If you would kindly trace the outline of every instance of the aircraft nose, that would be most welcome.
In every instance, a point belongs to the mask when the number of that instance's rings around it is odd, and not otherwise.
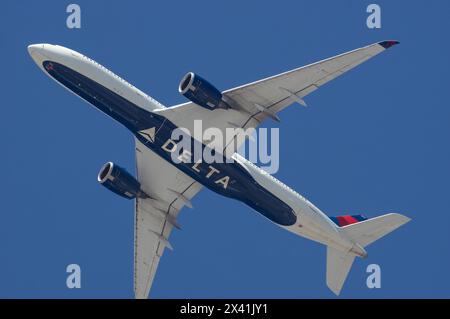
[[[31,57],[34,61],[39,67],[42,67],[42,63],[43,61],[48,59],[49,51],[49,46],[50,45],[41,43],[42,44],[32,44],[27,47],[29,53]]]
[[[42,52],[44,49],[44,44],[32,44],[28,46],[28,50],[29,54],[33,57],[36,53]]]

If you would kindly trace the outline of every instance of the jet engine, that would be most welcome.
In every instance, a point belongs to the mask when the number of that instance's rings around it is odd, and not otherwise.
[[[111,162],[109,162],[103,165],[98,175],[98,182],[111,191],[118,195],[128,199],[141,198],[149,198],[141,189],[141,184],[129,173],[123,168]]]
[[[221,108],[228,109],[229,105],[223,100],[223,96],[221,92],[211,84],[207,81],[198,75],[192,72],[188,72],[182,79],[179,85],[179,92],[191,101],[200,106],[208,109],[213,110],[217,108]]]

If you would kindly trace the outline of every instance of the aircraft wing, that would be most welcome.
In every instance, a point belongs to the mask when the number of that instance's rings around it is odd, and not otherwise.
[[[146,199],[136,198],[135,205],[135,233],[134,282],[135,298],[147,298],[161,257],[166,247],[172,249],[168,239],[173,227],[179,227],[176,219],[179,212],[184,205],[190,206],[190,200],[202,187],[201,185],[150,150],[135,138],[136,148],[136,158],[137,178],[141,185],[143,191],[152,198]]]
[[[329,58],[315,63],[222,92],[225,101],[231,105],[232,109],[221,109],[209,110],[190,102],[174,106],[160,111],[165,116],[180,127],[184,127],[193,132],[194,120],[202,119],[202,130],[212,127],[220,128],[225,136],[225,129],[239,127],[244,129],[255,128],[265,119],[269,117],[278,120],[276,113],[294,103],[306,106],[303,98],[323,85],[398,43],[397,41],[383,41]],[[223,144],[224,154],[229,156],[236,151],[245,140],[244,134],[238,134],[227,138]]]

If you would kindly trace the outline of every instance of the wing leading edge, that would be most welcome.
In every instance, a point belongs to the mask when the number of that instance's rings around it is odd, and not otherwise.
[[[230,156],[242,145],[246,137],[243,133],[232,136],[225,136],[226,128],[241,128],[245,130],[249,128],[256,128],[264,119],[269,118],[277,119],[276,114],[295,102],[306,107],[305,97],[326,83],[336,78],[400,42],[397,41],[383,41],[354,50],[305,66],[222,92],[224,96],[236,107],[229,109],[216,109],[212,111],[201,107],[191,102],[156,111],[166,117],[178,126],[186,128],[194,133],[194,120],[202,120],[203,131],[209,128],[219,128],[227,139],[223,142],[225,155]]]

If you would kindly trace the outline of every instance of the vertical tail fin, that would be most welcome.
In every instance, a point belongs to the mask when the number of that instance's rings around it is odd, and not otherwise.
[[[355,243],[355,247],[365,247],[384,236],[411,220],[407,217],[399,214],[391,213],[371,219],[367,219],[359,222],[349,223],[345,226],[338,229],[350,238],[349,239]],[[329,246],[327,248],[327,270],[326,279],[328,287],[337,295],[339,295],[353,263],[354,259],[357,254],[351,251],[347,252],[335,249]]]

